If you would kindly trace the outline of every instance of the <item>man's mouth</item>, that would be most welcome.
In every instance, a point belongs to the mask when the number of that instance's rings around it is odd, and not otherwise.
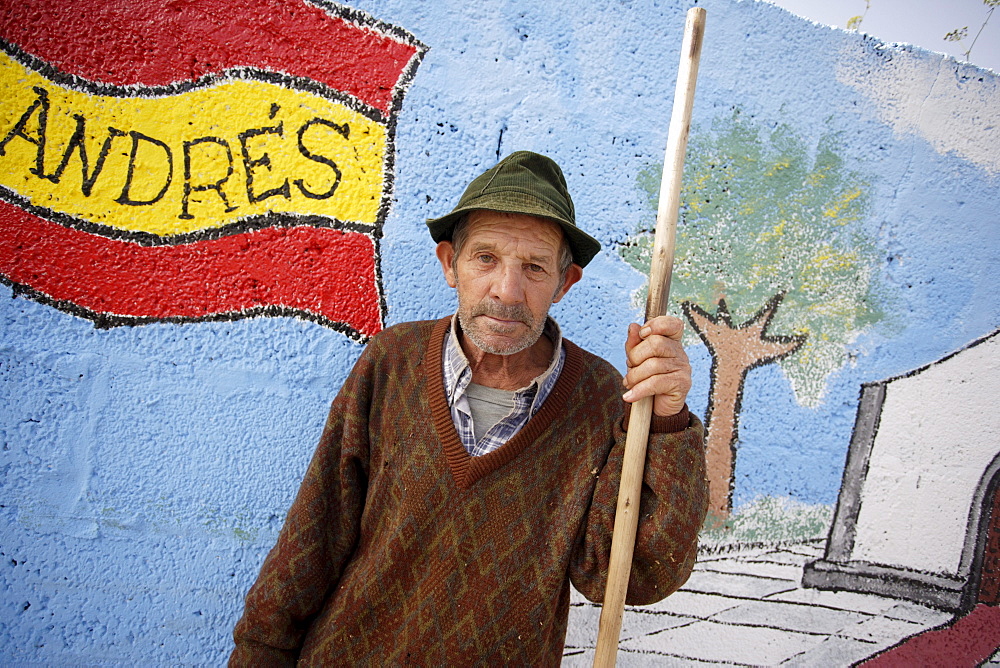
[[[487,314],[481,314],[481,317],[486,318],[491,328],[496,329],[510,330],[514,329],[518,326],[527,326],[527,324],[521,320],[515,320],[502,318]]]
[[[524,309],[514,306],[510,307],[502,307],[495,304],[483,304],[474,314],[474,316],[481,316],[487,319],[491,323],[503,327],[514,327],[518,325],[529,326],[530,316],[526,313]]]

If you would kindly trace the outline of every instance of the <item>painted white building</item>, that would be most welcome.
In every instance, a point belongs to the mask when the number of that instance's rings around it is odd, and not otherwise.
[[[824,558],[806,566],[804,584],[825,589],[843,589],[900,596],[951,610],[969,608],[986,590],[995,591],[996,565],[983,557],[990,534],[998,532],[996,497],[1000,479],[1000,345],[1000,330],[939,361],[900,377],[864,385],[836,512]]]

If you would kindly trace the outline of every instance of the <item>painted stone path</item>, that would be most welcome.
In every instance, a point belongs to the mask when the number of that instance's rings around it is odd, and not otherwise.
[[[823,555],[823,540],[790,546],[764,548],[701,556],[686,586],[664,601],[652,606],[626,608],[617,660],[618,666],[691,666],[723,664],[729,666],[849,666],[898,643],[902,639],[948,622],[953,615],[917,603],[872,595],[801,588],[802,565]],[[574,591],[563,667],[592,666],[600,609]],[[987,665],[1000,665],[1000,652],[996,653]]]

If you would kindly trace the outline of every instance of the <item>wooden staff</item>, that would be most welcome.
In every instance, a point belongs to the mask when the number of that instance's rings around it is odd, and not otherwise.
[[[696,7],[688,10],[662,176],[650,273],[649,290],[645,316],[646,321],[666,313],[675,248],[676,227],[683,170],[698,68],[703,39],[706,11],[702,8]],[[626,441],[610,558],[609,574],[600,621],[594,667],[611,668],[615,663],[637,529],[639,505],[648,437],[654,397],[646,397],[632,405]]]

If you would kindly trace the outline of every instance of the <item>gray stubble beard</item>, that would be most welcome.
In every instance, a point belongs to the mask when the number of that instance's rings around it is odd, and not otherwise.
[[[467,310],[460,302],[458,313],[459,323],[464,334],[481,350],[489,354],[502,355],[512,355],[520,352],[530,347],[536,343],[544,331],[545,317],[541,318],[538,323],[532,323],[531,315],[524,306],[506,306],[492,303],[486,300]],[[509,347],[499,348],[488,343],[480,337],[473,322],[474,317],[484,315],[501,318],[507,320],[517,320],[527,325],[529,329],[522,338],[512,343]]]

